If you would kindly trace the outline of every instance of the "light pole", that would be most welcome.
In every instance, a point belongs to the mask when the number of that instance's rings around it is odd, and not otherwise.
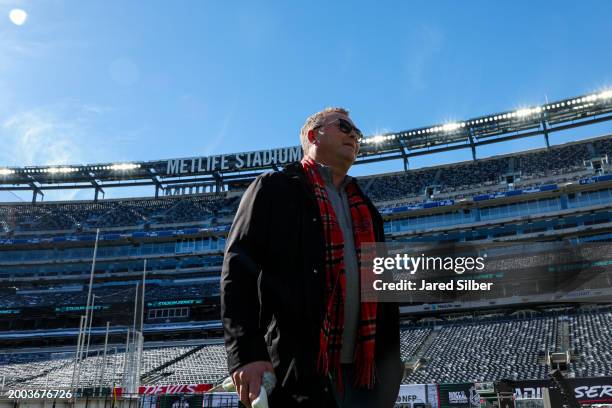
[[[87,343],[86,347],[85,358],[87,358],[89,349],[91,334],[92,325],[93,321],[93,314],[95,307],[95,299],[101,297],[93,294],[92,299],[92,303],[89,324],[87,338]]]
[[[76,360],[78,364],[76,376],[76,388],[78,388],[80,381],[80,364],[82,357],[83,346],[85,345],[84,339],[84,335],[86,334],[88,323],[90,317],[89,313],[90,299],[91,301],[93,283],[99,238],[100,229],[98,228],[96,231],[96,235],[92,260],[92,264],[90,272],[90,277],[88,289],[87,300],[85,309],[86,313],[84,318],[84,322],[82,326],[82,330],[79,330],[79,336],[82,340],[78,342],[77,351],[77,356]],[[76,402],[76,392],[74,396]]]
[[[105,338],[103,356],[103,362],[101,374],[100,379],[100,394],[104,384],[105,374],[106,374],[107,358],[107,351],[108,341],[109,331],[110,321],[107,321],[106,327]]]

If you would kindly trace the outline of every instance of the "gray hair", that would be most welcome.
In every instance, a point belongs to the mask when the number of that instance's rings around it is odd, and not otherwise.
[[[340,113],[349,116],[349,112],[347,109],[340,107],[328,107],[309,116],[306,120],[301,130],[300,135],[300,139],[303,152],[305,156],[309,153],[311,145],[310,141],[308,139],[308,132],[313,129],[324,124],[326,114],[331,113]]]

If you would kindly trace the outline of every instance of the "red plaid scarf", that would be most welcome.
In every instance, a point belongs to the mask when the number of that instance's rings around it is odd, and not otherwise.
[[[325,377],[331,372],[335,374],[337,387],[342,392],[343,388],[341,376],[340,363],[344,325],[344,301],[346,293],[346,281],[344,259],[344,242],[343,235],[325,188],[325,184],[319,173],[316,163],[311,159],[305,157],[301,162],[309,181],[313,188],[323,224],[325,240],[325,280],[324,299],[326,306],[320,334],[320,348],[318,358],[318,369]],[[360,320],[358,326],[357,341],[355,349],[355,372],[354,385],[372,389],[374,383],[374,362],[376,323],[376,302],[360,302]],[[353,228],[355,246],[360,271],[362,264],[370,264],[374,256],[373,251],[362,251],[362,244],[375,242],[372,219],[369,209],[358,189],[354,181],[349,183],[346,187]]]

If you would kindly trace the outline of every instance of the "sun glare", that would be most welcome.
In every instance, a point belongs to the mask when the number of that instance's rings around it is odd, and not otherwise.
[[[18,9],[12,9],[9,14],[10,19],[15,25],[20,26],[24,24],[28,16],[26,12],[24,10]]]

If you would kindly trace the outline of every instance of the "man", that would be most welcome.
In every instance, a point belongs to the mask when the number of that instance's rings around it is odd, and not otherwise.
[[[382,217],[347,172],[357,157],[361,135],[344,108],[328,108],[309,117],[300,132],[304,157],[302,162],[289,165],[282,171],[260,175],[244,194],[228,237],[221,279],[221,307],[229,369],[241,400],[247,406],[258,396],[263,372],[270,371],[276,375],[277,385],[269,397],[270,407],[392,407],[398,394],[402,371],[399,349],[399,312],[396,304],[360,302],[359,266],[362,260],[361,243],[384,241]]]

